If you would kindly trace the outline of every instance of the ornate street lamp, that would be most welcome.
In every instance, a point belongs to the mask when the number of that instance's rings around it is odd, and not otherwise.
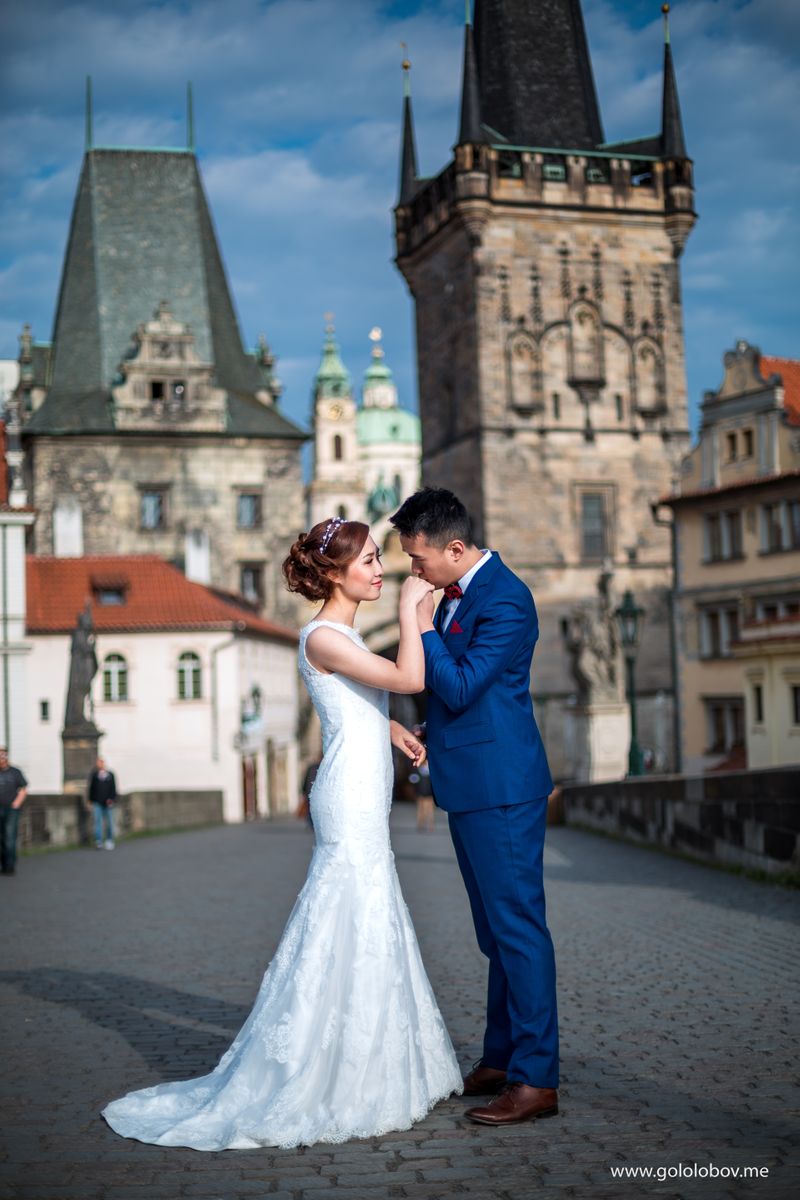
[[[626,590],[621,604],[614,612],[618,625],[619,634],[626,665],[626,692],[630,710],[631,730],[631,738],[629,754],[629,776],[638,776],[644,774],[644,765],[642,753],[637,740],[636,705],[634,675],[634,668],[645,610],[637,605],[630,590]]]

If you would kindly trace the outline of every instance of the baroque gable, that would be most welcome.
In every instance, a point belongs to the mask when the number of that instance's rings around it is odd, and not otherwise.
[[[226,426],[226,391],[214,385],[214,365],[200,359],[191,326],[175,319],[166,300],[161,303],[150,321],[140,324],[133,334],[130,352],[120,364],[117,380],[111,389],[116,429],[121,430],[189,429],[195,432],[221,432]]]

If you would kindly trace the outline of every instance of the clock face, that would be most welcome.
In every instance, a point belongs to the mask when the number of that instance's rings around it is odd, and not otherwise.
[[[344,410],[342,405],[338,403],[335,403],[330,406],[328,413],[329,417],[333,420],[340,420],[344,414]]]

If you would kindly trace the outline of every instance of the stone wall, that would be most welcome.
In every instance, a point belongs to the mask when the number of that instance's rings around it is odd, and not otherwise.
[[[762,770],[712,773],[701,776],[668,776],[636,778],[591,785],[566,785],[561,792],[566,823],[583,826],[686,853],[701,860],[762,870],[772,874],[789,871],[800,872],[800,766]]]
[[[129,833],[218,824],[223,823],[223,796],[221,791],[168,791],[136,792],[120,797],[115,806],[115,831],[119,836]],[[21,849],[29,847],[62,847],[93,841],[93,812],[86,809],[81,796],[62,794],[29,794],[21,810],[19,830],[19,845]]]
[[[258,439],[164,436],[157,438],[127,434],[124,438],[93,436],[65,438],[40,436],[29,442],[31,501],[38,508],[32,551],[37,554],[53,554],[53,513],[59,500],[68,496],[78,502],[82,514],[83,552],[88,555],[129,554],[155,554],[183,566],[188,533],[199,528],[209,536],[212,585],[239,592],[241,562],[263,564],[265,609],[271,617],[293,624],[297,614],[297,601],[286,589],[279,567],[305,522],[299,443]],[[142,529],[140,519],[141,490],[154,487],[166,490],[166,521],[163,529]],[[257,529],[237,528],[237,495],[241,490],[257,492],[262,498],[262,523]]]

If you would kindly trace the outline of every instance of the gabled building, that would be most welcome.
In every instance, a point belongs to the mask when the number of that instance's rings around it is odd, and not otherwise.
[[[451,487],[476,518],[481,544],[492,547],[532,586],[541,618],[533,685],[553,771],[568,777],[562,708],[575,690],[559,630],[576,603],[594,597],[603,564],[612,570],[615,595],[630,587],[647,613],[647,633],[637,667],[642,741],[655,751],[660,767],[670,766],[671,739],[663,711],[672,691],[667,632],[670,553],[668,533],[651,522],[649,503],[665,490],[689,444],[679,260],[695,220],[692,164],[686,148],[666,16],[661,113],[652,112],[652,135],[616,144],[605,140],[579,0],[475,0],[475,22],[465,26],[461,103],[453,156],[430,177],[418,168],[407,63],[399,192],[395,215],[396,262],[415,303],[424,483]]]
[[[718,390],[706,392],[702,406],[699,441],[685,460],[675,489],[661,498],[661,505],[672,510],[674,524],[676,613],[683,768],[689,774],[726,765],[760,767],[800,761],[800,361],[765,356],[743,340],[724,356],[724,378]]]
[[[93,718],[101,733],[101,752],[115,771],[121,791],[189,792],[220,789],[226,821],[291,812],[298,794],[298,746],[299,687],[296,667],[297,633],[264,618],[242,600],[191,581],[156,555],[73,556],[27,558],[27,691],[18,701],[20,718],[28,729],[30,756],[24,767],[33,793],[60,793],[63,786],[61,735],[69,670],[71,637],[78,615],[88,603],[96,636],[97,673],[92,686]]]
[[[87,147],[72,215],[51,344],[35,345],[27,327],[21,340],[19,390],[30,497],[38,512],[31,550],[47,555],[158,554],[179,566],[192,579],[238,591],[273,613],[291,617],[292,601],[281,584],[278,565],[303,521],[300,452],[305,434],[281,413],[273,359],[263,340],[255,352],[246,353],[194,151]]]

